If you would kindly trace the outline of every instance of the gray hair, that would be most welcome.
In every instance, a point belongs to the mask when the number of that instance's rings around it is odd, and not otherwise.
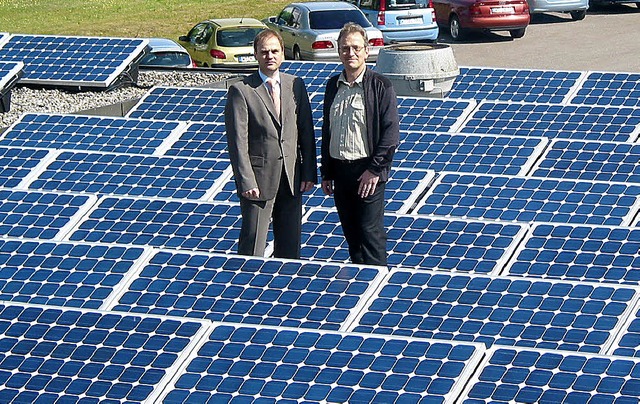
[[[349,22],[344,25],[339,34],[338,39],[338,44],[340,44],[341,40],[348,35],[358,33],[364,38],[365,46],[368,46],[368,37],[366,31],[363,27],[358,24],[351,22]]]

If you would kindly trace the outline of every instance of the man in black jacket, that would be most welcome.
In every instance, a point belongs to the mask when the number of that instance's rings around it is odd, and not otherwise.
[[[341,74],[333,77],[328,81],[324,98],[321,157],[322,189],[326,195],[333,195],[349,250],[352,262],[375,265],[387,265],[386,242],[387,235],[384,226],[385,184],[388,179],[393,157],[399,142],[399,123],[396,94],[390,81],[383,76],[368,69],[365,63],[369,53],[367,32],[357,24],[349,23],[342,28],[338,39],[339,53],[344,69]]]

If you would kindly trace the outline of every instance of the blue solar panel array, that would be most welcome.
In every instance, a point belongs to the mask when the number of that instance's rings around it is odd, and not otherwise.
[[[492,102],[482,102],[458,129],[460,132],[510,135],[523,136],[543,136],[553,138],[562,138],[578,140],[625,141],[635,141],[640,131],[640,108],[609,106],[570,105]]]
[[[579,72],[540,70],[468,67],[460,67],[460,73],[447,97],[454,98],[499,101],[517,101],[533,103],[566,103],[568,98],[582,81],[584,73]]]
[[[185,157],[214,158],[219,159],[228,159],[228,155],[226,141],[224,124],[220,123],[216,124],[200,123],[191,123],[165,153],[167,155]]]
[[[638,302],[631,315],[621,329],[609,352],[611,354],[629,356],[637,358],[640,358],[640,302]],[[636,379],[640,381],[640,375],[636,374]]]
[[[439,177],[416,208],[417,213],[434,215],[525,222],[546,222],[579,224],[628,225],[636,215],[640,206],[640,185],[621,183],[561,180],[541,178],[510,176],[496,176],[449,173]]]
[[[224,108],[226,101],[226,89],[171,87],[154,87],[126,114],[129,118],[158,119],[213,123],[224,123]]]
[[[600,105],[607,105],[631,107],[640,107],[640,73],[590,72],[582,83],[576,93],[571,99],[571,103],[577,104]]]
[[[301,78],[305,83],[308,93],[318,93],[323,95],[325,91],[327,81],[331,77],[342,72],[343,68],[341,63],[337,62],[318,62],[284,61],[281,66],[281,70]]]
[[[488,347],[494,344],[599,353],[604,353],[633,307],[638,297],[638,290],[630,287],[503,277],[491,277],[480,275],[456,275],[421,271],[393,270],[381,289],[354,325],[352,331],[485,343]]]
[[[229,160],[221,160],[138,155],[77,152],[62,152],[34,179],[26,185],[29,189],[55,191],[85,192],[100,195],[104,194],[168,198],[201,199],[205,200],[214,194],[219,184],[232,175]]]
[[[9,148],[0,146],[0,187],[4,187],[11,188],[16,187],[22,183],[22,182],[42,160],[46,159],[50,151],[39,149],[35,149]]]
[[[410,131],[455,132],[471,112],[475,109],[476,105],[475,101],[471,100],[464,100],[429,98],[407,97],[399,97],[398,102],[398,111],[400,115],[400,129]]]
[[[479,360],[479,348],[471,344],[455,344],[439,341],[401,339],[377,336],[243,326],[229,324],[216,326],[206,342],[175,381],[163,398],[164,402],[249,402],[258,401],[288,403],[301,402],[348,402],[352,403],[381,402],[416,403],[420,402],[439,403],[449,402],[458,395],[463,383]]]
[[[640,145],[631,143],[595,142],[560,140],[555,140],[551,144],[533,170],[531,175],[552,178],[640,183]]]
[[[4,94],[4,92],[12,88],[15,83],[22,75],[24,63],[20,62],[7,62],[0,59],[0,93]],[[0,36],[0,47],[2,42],[2,38]]]
[[[15,147],[36,147],[107,152],[150,154],[161,153],[169,146],[165,145],[185,129],[185,124],[174,121],[149,120],[94,116],[33,113],[24,114],[0,136],[0,145]]]
[[[143,55],[148,44],[148,39],[36,35],[13,34],[5,43],[0,45],[0,60],[20,62],[24,62],[24,76],[20,79],[20,83],[29,84],[84,87],[107,88],[114,84],[122,75],[131,69],[131,65]]]

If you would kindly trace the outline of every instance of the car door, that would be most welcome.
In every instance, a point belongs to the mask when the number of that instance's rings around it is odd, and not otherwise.
[[[276,21],[277,28],[283,39],[285,49],[285,53],[286,57],[291,57],[292,53],[293,39],[295,33],[293,27],[295,25],[294,20],[294,6],[286,6],[280,13],[277,18]]]

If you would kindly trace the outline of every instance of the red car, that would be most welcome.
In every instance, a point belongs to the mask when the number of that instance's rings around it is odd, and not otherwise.
[[[509,31],[512,38],[522,38],[530,21],[529,7],[526,0],[433,0],[437,24],[449,31],[453,40],[458,40],[463,38],[467,32],[475,30],[494,31]]]

